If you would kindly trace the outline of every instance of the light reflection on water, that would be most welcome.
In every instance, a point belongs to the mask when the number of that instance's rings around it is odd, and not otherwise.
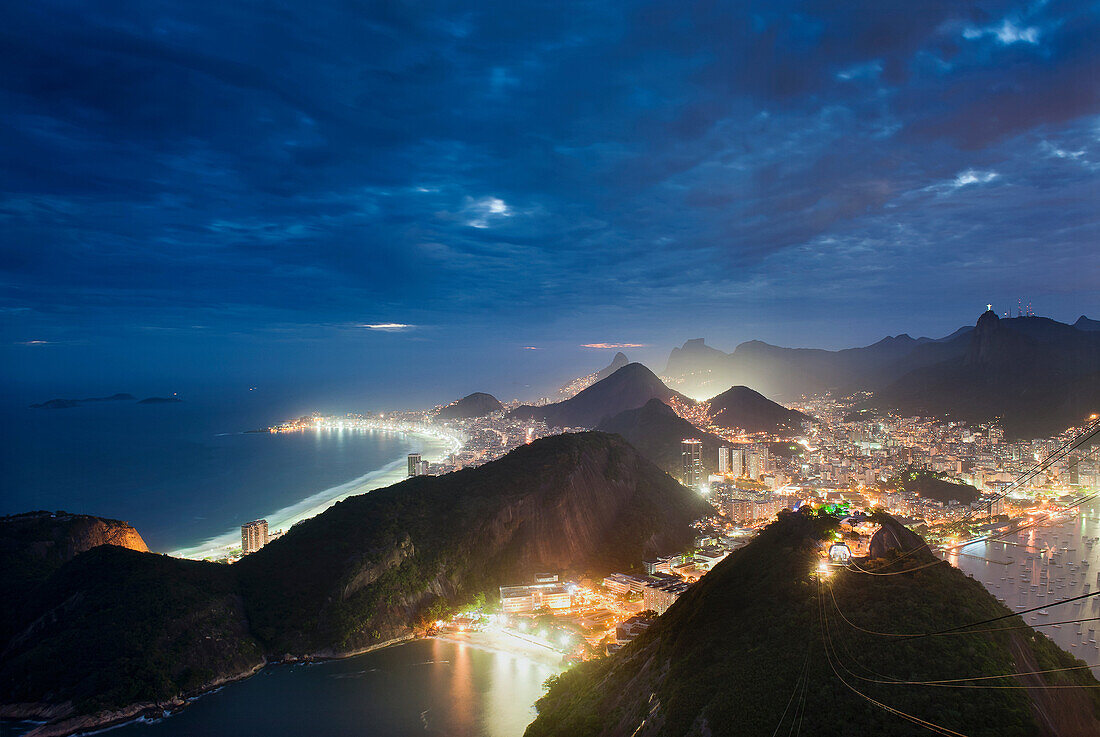
[[[1045,634],[1066,651],[1090,665],[1094,674],[1100,678],[1100,642],[1093,642],[1099,622],[1042,626],[1046,622],[1059,622],[1100,617],[1100,596],[1073,603],[1057,605],[1057,601],[1100,590],[1100,541],[1089,547],[1087,540],[1100,536],[1100,504],[1092,502],[1083,506],[1079,517],[1055,524],[1032,528],[991,543],[977,543],[962,548],[962,555],[948,557],[951,563],[980,582],[1014,612],[1041,606],[1048,614],[1033,612],[1021,615],[1027,623]],[[1053,550],[1055,554],[1052,564],[1042,562]],[[1040,578],[1044,568],[1048,578]]]
[[[558,671],[553,667],[507,653],[433,639],[415,641],[348,659],[309,665],[271,667],[250,679],[201,698],[176,715],[154,723],[133,723],[110,732],[121,737],[181,737],[185,735],[291,737],[302,735],[396,737],[414,734],[462,737],[519,737],[535,716],[534,701],[542,695],[544,681]]]

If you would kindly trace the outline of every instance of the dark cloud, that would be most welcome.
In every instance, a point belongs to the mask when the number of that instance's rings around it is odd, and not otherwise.
[[[834,314],[863,315],[867,302],[890,297],[896,312],[878,311],[878,333],[920,329],[901,323],[940,291],[960,296],[936,301],[941,322],[964,304],[962,290],[982,290],[976,302],[1022,292],[1096,308],[1096,281],[1066,275],[1096,272],[1100,11],[1085,2],[834,2],[618,3],[305,3],[263,4],[152,2],[83,5],[48,1],[7,4],[0,12],[0,275],[9,344],[80,330],[82,339],[151,325],[178,329],[197,324],[223,334],[326,325],[401,323],[459,329],[490,325],[527,343],[526,329],[632,335],[654,344],[700,331],[675,326],[706,318],[732,339],[749,312],[789,324],[809,298]],[[394,338],[431,340],[421,329]]]

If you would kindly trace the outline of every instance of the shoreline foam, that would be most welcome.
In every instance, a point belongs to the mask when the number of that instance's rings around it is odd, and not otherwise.
[[[315,493],[288,506],[262,517],[268,521],[269,529],[285,531],[298,522],[316,516],[346,498],[395,484],[406,478],[406,459],[402,457],[358,477]],[[223,533],[207,539],[195,545],[178,549],[167,553],[173,557],[198,560],[225,557],[232,549],[240,547],[240,528],[236,527]],[[439,461],[454,449],[454,443],[435,436],[410,432],[405,435],[421,439],[426,450],[421,454],[430,460]]]

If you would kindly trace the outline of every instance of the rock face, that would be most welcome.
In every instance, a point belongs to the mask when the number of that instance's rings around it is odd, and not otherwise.
[[[901,554],[910,554],[914,549],[923,548],[929,552],[928,546],[921,537],[907,528],[890,515],[883,513],[877,513],[873,519],[882,526],[872,536],[869,545],[869,558],[883,558],[888,556],[891,551]]]
[[[609,365],[597,372],[595,379],[597,381],[603,380],[630,363],[626,355],[621,352],[617,352]]]
[[[714,425],[728,429],[741,429],[751,433],[758,432],[781,433],[800,429],[802,423],[811,419],[797,410],[788,409],[745,386],[735,386],[706,402]]]
[[[967,636],[908,639],[867,633],[928,633],[1011,613],[977,583],[946,563],[885,579],[839,568],[822,579],[816,573],[822,552],[838,526],[836,519],[787,512],[744,547],[734,552],[685,593],[646,632],[614,655],[581,664],[555,678],[546,696],[537,703],[539,717],[529,726],[525,737],[635,737],[727,735],[762,737],[800,732],[809,735],[872,734],[878,737],[913,737],[926,729],[887,712],[868,699],[942,726],[956,734],[1020,737],[1099,734],[1097,681],[1081,663],[1015,618],[1007,630],[979,630]],[[1003,688],[915,688],[888,681],[940,681],[1006,674],[994,682]],[[1058,668],[1072,669],[1054,674],[1033,672]]]
[[[0,553],[7,555],[27,555],[60,564],[69,560],[79,553],[100,545],[114,545],[144,552],[149,550],[140,535],[128,522],[85,515],[54,512],[39,511],[0,518]]]
[[[88,715],[120,713],[135,704],[176,703],[182,695],[250,673],[269,658],[345,655],[412,634],[418,626],[483,593],[493,595],[497,586],[527,581],[536,572],[550,570],[598,575],[635,565],[646,556],[682,550],[694,540],[692,521],[713,511],[696,495],[671,479],[621,439],[600,432],[545,437],[486,465],[438,477],[419,477],[343,501],[232,566],[186,561],[102,544],[69,560],[10,612],[11,623],[0,644],[0,713],[62,717],[88,727]]]
[[[503,409],[501,402],[491,395],[486,393],[477,392],[469,395],[453,403],[442,408],[437,415],[437,419],[442,421],[482,417]]]
[[[689,393],[705,395],[729,383],[750,386],[769,398],[793,401],[802,395],[831,390],[842,395],[864,390],[875,393],[867,408],[946,417],[977,424],[1000,418],[1008,437],[1047,437],[1078,423],[1100,407],[1100,323],[1083,317],[1071,325],[1040,317],[999,318],[991,311],[985,312],[974,327],[966,326],[940,339],[914,338],[904,334],[887,338],[868,346],[837,351],[783,348],[758,341],[743,342],[729,355],[692,340],[671,354],[666,375],[672,384]]]
[[[955,342],[965,341],[964,351],[935,363],[912,370],[878,390],[874,399],[878,405],[907,413],[943,417],[976,423],[999,419],[1008,437],[1050,436],[1072,425],[1079,425],[1100,406],[1100,332],[1085,330],[1041,317],[999,318],[990,311],[981,316],[973,331]]]
[[[513,417],[541,419],[555,427],[594,428],[603,420],[626,410],[638,408],[655,398],[667,404],[674,399],[690,404],[692,400],[670,389],[651,371],[641,363],[629,363],[601,381],[595,383],[568,400],[539,407],[520,406],[508,414]]]

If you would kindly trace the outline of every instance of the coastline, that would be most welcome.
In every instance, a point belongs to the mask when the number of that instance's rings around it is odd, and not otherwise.
[[[562,662],[564,654],[547,646],[536,643],[500,630],[478,631],[434,635],[430,638],[454,644],[465,645],[532,661],[544,666],[555,668],[559,673],[568,669]]]
[[[262,518],[268,520],[269,530],[281,529],[285,531],[298,522],[318,515],[344,499],[398,483],[406,478],[406,459],[402,457],[353,479],[317,492],[291,505],[270,513]],[[232,549],[240,547],[240,527],[234,528],[189,547],[185,547],[166,553],[173,557],[195,560],[223,557]],[[421,439],[422,443],[422,456],[433,462],[438,462],[456,449],[456,442],[433,435],[410,432],[404,432],[407,437]]]
[[[500,630],[443,634],[422,638],[411,633],[349,652],[316,654],[260,663],[248,671],[221,677],[194,691],[165,702],[143,702],[96,714],[57,719],[58,705],[32,704],[10,705],[7,713],[4,719],[45,719],[25,734],[24,737],[67,737],[74,734],[92,734],[116,728],[135,721],[167,718],[186,708],[191,703],[232,683],[247,680],[272,665],[290,665],[343,660],[422,639],[431,639],[508,655],[562,672],[567,669],[562,663],[562,653],[543,645]]]

